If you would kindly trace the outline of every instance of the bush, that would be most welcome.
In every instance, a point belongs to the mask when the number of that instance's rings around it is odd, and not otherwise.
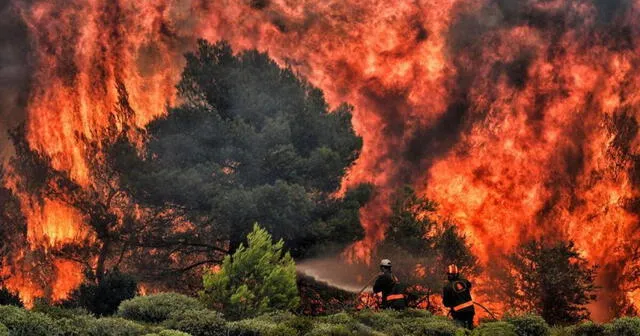
[[[56,336],[61,335],[61,331],[51,318],[41,313],[33,312],[29,312],[23,309],[13,306],[0,306],[0,323],[4,324],[10,332],[12,336]]]
[[[353,317],[348,314],[344,312],[340,313],[318,318],[322,321],[331,324],[348,324],[353,322],[354,321]]]
[[[428,320],[423,323],[412,323],[410,328],[405,326],[405,331],[406,329],[409,333],[415,333],[416,335],[429,336],[455,336],[457,331],[459,328],[449,321],[439,320]]]
[[[175,330],[164,330],[160,332],[157,334],[160,336],[192,336],[190,334]]]
[[[70,297],[62,304],[66,307],[80,307],[85,308],[92,313],[98,316],[112,315],[117,311],[118,307],[122,301],[133,298],[137,293],[137,283],[133,277],[122,273],[117,271],[108,272],[98,284],[90,283],[82,284],[78,289],[71,293]]]
[[[68,318],[61,318],[55,321],[56,325],[60,328],[61,332],[61,336],[88,336],[90,327],[95,323],[96,320],[97,319],[89,315],[82,315]]]
[[[472,332],[472,336],[517,336],[516,329],[514,326],[509,323],[505,322],[490,322],[481,325]]]
[[[18,294],[10,291],[10,290],[4,287],[3,287],[1,288],[0,289],[0,305],[10,305],[23,308],[23,303]]]
[[[162,293],[145,296],[139,296],[121,303],[118,309],[118,316],[132,320],[153,323],[158,323],[167,320],[172,313],[179,313],[188,310],[201,310],[205,308],[197,299],[180,294],[174,293]]]
[[[162,324],[167,328],[177,330],[191,334],[193,336],[226,336],[226,322],[219,313],[204,309],[202,310],[188,310],[171,314],[167,320]]]
[[[617,319],[605,325],[605,335],[610,336],[635,336],[640,335],[640,318],[636,317],[625,317],[623,318]]]
[[[591,322],[587,322],[571,327],[570,330],[570,336],[599,336],[604,335],[605,329],[602,325]]]
[[[3,324],[0,323],[0,336],[8,336],[8,331],[7,327]]]
[[[297,316],[295,318],[287,322],[286,325],[291,328],[292,328],[298,332],[298,335],[305,335],[310,332],[314,327],[314,323],[309,317]]]
[[[216,272],[208,273],[203,276],[204,291],[201,292],[201,298],[209,307],[223,309],[225,315],[235,319],[249,317],[276,310],[288,310],[298,307],[300,300],[297,289],[295,264],[289,253],[284,253],[284,244],[282,240],[274,244],[271,235],[256,224],[247,237],[248,248],[241,244],[232,256],[226,256],[221,269]]]
[[[550,336],[550,327],[542,317],[532,314],[526,314],[526,315],[511,317],[506,318],[505,321],[514,326],[518,336]]]
[[[307,336],[351,336],[353,335],[350,329],[343,325],[335,325],[323,323],[316,326]]]
[[[134,322],[120,318],[103,318],[95,320],[89,327],[88,332],[88,336],[139,336],[143,335],[147,332],[144,327]]]
[[[358,312],[354,315],[355,319],[368,326],[372,327],[373,329],[380,330],[387,329],[391,326],[396,325],[397,321],[397,313],[390,310],[386,310],[382,312],[377,312],[366,309]],[[399,326],[403,330],[403,329]]]
[[[143,336],[191,336],[190,334],[179,331],[173,330],[164,330],[157,333],[154,333],[146,334]]]
[[[297,330],[284,324],[278,324],[259,318],[254,319],[250,319],[229,323],[227,327],[229,332],[225,335],[232,336],[295,336],[299,335]]]
[[[34,307],[30,310],[33,312],[39,312],[44,314],[50,317],[55,320],[64,319],[72,319],[78,316],[89,315],[89,313],[86,309],[82,308],[67,308],[60,306],[52,305],[47,301],[39,300],[35,300]]]

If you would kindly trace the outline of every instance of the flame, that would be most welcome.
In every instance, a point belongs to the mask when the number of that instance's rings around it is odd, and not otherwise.
[[[615,121],[624,116],[634,121],[638,118],[638,53],[637,2],[567,1],[523,0],[514,5],[507,1],[471,0],[334,1],[288,0],[236,1],[169,0],[135,1],[131,0],[45,1],[14,1],[30,29],[37,60],[28,112],[29,145],[52,158],[55,168],[69,171],[72,177],[84,186],[91,184],[91,176],[77,132],[91,139],[99,138],[112,115],[117,98],[116,81],[121,81],[128,89],[137,127],[143,126],[175,101],[175,84],[182,68],[181,56],[197,37],[229,40],[237,51],[252,48],[268,52],[282,65],[288,65],[322,89],[332,106],[345,101],[355,105],[354,128],[365,139],[362,153],[343,181],[343,190],[364,181],[378,185],[378,196],[360,212],[367,238],[353,246],[346,255],[366,260],[378,241],[384,239],[385,219],[389,214],[388,197],[399,185],[410,184],[441,204],[441,215],[453,218],[464,229],[483,262],[530,238],[543,237],[572,239],[591,261],[602,265],[618,265],[614,283],[623,281],[625,265],[633,262],[631,252],[638,243],[638,216],[632,202],[640,197],[633,164],[640,137]],[[69,209],[52,201],[28,213],[30,242],[62,243],[82,236],[81,219]],[[625,295],[640,308],[637,291]],[[37,292],[25,281],[20,292]],[[60,292],[68,287],[55,284]]]

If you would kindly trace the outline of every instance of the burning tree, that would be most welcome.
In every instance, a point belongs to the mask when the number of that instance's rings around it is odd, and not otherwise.
[[[28,201],[32,204],[40,205],[50,201],[60,202],[77,212],[83,223],[82,234],[69,240],[51,242],[32,257],[36,265],[50,264],[52,259],[66,260],[82,265],[88,284],[100,284],[109,271],[119,269],[135,273],[138,278],[145,282],[161,284],[182,276],[192,269],[205,263],[220,262],[226,251],[222,242],[213,235],[201,232],[197,235],[191,235],[184,231],[189,224],[180,208],[164,204],[156,207],[142,207],[135,203],[129,191],[121,185],[121,174],[114,167],[117,158],[137,154],[129,151],[130,147],[122,144],[139,143],[142,130],[130,128],[133,112],[128,102],[128,94],[123,85],[118,83],[119,101],[109,126],[103,133],[95,136],[93,140],[78,134],[79,140],[83,143],[92,183],[83,185],[75,181],[67,172],[54,169],[49,158],[32,149],[27,144],[23,127],[17,128],[12,133],[16,155],[11,164],[14,169],[20,173],[15,182],[16,188],[26,195],[33,195]],[[43,270],[43,278],[48,277]]]
[[[588,261],[578,252],[573,242],[561,241],[554,243],[534,240],[520,246],[516,251],[507,257],[508,263],[502,267],[503,274],[497,276],[501,283],[497,288],[510,310],[524,312],[533,312],[540,315],[550,324],[572,324],[586,319],[591,315],[585,306],[596,299],[595,295],[597,288],[594,283],[597,267],[589,265]]]

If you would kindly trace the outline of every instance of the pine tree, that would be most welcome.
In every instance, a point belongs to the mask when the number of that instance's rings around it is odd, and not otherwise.
[[[572,324],[589,318],[589,312],[585,306],[594,300],[597,289],[594,283],[597,267],[589,265],[588,261],[580,255],[573,242],[565,241],[550,243],[535,240],[524,244],[508,257],[508,264],[506,268],[511,270],[511,274],[504,277],[502,287],[505,298],[515,310],[534,312],[539,314],[550,324]]]
[[[283,251],[284,242],[281,240],[274,244],[271,235],[264,229],[255,224],[251,233],[247,235],[248,246],[241,245],[232,256],[225,257],[222,267],[218,270],[207,273],[203,277],[204,289],[201,293],[201,299],[210,307],[223,311],[227,317],[234,319],[249,317],[275,310],[288,310],[296,308],[299,304],[300,300],[296,283],[296,273],[294,261],[288,252]]]

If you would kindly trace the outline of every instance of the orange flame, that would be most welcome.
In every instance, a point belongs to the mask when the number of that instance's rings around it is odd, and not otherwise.
[[[32,147],[50,156],[56,168],[70,171],[75,180],[86,186],[92,182],[76,132],[90,138],[101,137],[117,99],[116,80],[126,84],[138,127],[164,112],[164,105],[175,102],[174,86],[183,65],[181,55],[196,37],[229,40],[237,51],[252,48],[267,51],[283,65],[289,65],[324,91],[333,106],[345,100],[355,105],[354,128],[365,139],[361,155],[343,182],[343,190],[360,182],[371,182],[379,187],[379,196],[360,213],[368,237],[350,250],[350,255],[366,259],[376,243],[383,239],[389,196],[400,184],[411,184],[441,204],[442,214],[454,218],[468,234],[482,260],[507,251],[524,240],[541,236],[573,239],[591,261],[605,265],[629,264],[633,258],[627,251],[638,243],[638,216],[631,203],[640,196],[633,166],[640,137],[615,122],[621,114],[637,119],[640,77],[635,70],[639,61],[637,4],[629,1],[625,11],[611,12],[604,3],[585,0],[523,1],[514,7],[503,1],[474,0],[394,1],[298,1],[276,0],[221,2],[194,0],[115,0],[66,1],[16,2],[31,31],[38,62],[28,112],[29,141]],[[63,242],[83,234],[76,215],[54,203],[29,214],[29,230],[31,237],[48,237],[50,243]],[[625,294],[640,307],[636,292]],[[15,287],[31,291],[28,284]]]

